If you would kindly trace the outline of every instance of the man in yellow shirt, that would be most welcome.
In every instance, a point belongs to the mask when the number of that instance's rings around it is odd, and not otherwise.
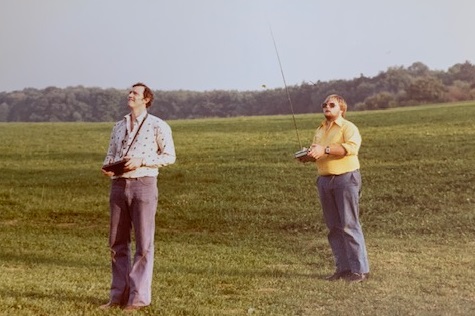
[[[359,197],[361,189],[361,176],[359,170],[360,166],[357,154],[361,144],[361,138],[358,128],[351,122],[345,119],[347,104],[341,96],[333,94],[327,97],[322,107],[325,118],[321,125],[317,128],[313,142],[307,154],[315,159],[318,172],[317,187],[325,221],[329,231],[328,238],[334,257],[336,268],[335,273],[325,279],[332,281],[342,279],[352,282],[363,282],[369,277],[369,266],[364,237],[359,219]],[[305,161],[304,157],[299,159]]]

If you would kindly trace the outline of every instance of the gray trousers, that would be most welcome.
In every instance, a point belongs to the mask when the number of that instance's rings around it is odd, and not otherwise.
[[[125,305],[148,306],[151,302],[151,291],[154,257],[155,218],[157,207],[158,198],[157,177],[142,177],[129,179],[121,178],[112,180],[110,196],[110,227],[109,242],[111,250],[112,280],[110,294],[110,302]],[[131,254],[131,237],[132,227],[135,235],[135,254],[132,261]]]
[[[317,179],[317,186],[324,217],[327,226],[329,230],[328,239],[335,261],[337,272],[350,271],[354,273],[369,273],[369,266],[364,237],[359,219],[359,196],[361,189],[361,176],[358,170],[340,175],[330,176],[319,176]]]

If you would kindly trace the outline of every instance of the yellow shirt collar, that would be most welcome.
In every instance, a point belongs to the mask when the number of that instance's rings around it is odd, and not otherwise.
[[[343,121],[346,120],[341,116],[340,116],[333,122],[336,124],[341,127],[343,125]],[[327,120],[323,120],[320,126],[323,127],[325,126]]]

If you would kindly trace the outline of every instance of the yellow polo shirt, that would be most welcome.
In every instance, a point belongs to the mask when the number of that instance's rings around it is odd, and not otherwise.
[[[358,151],[360,147],[362,139],[358,129],[353,123],[341,117],[340,117],[331,123],[331,127],[327,130],[325,128],[325,120],[317,129],[312,143],[321,145],[325,147],[334,144],[340,144],[346,149],[346,156],[324,155],[316,161],[317,170],[319,175],[338,175],[357,170],[361,167],[358,158]]]

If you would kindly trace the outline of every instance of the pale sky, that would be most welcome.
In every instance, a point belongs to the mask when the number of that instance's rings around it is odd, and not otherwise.
[[[262,84],[272,89],[284,86],[271,34],[272,29],[288,85],[337,79],[352,79],[361,75],[374,76],[390,67],[410,65],[420,61],[433,70],[446,70],[453,65],[467,61],[475,64],[475,0],[198,0],[0,0],[0,91],[20,90],[29,87],[40,89],[50,86],[60,87],[77,86],[126,89],[135,82],[142,81],[155,90],[262,90]]]

